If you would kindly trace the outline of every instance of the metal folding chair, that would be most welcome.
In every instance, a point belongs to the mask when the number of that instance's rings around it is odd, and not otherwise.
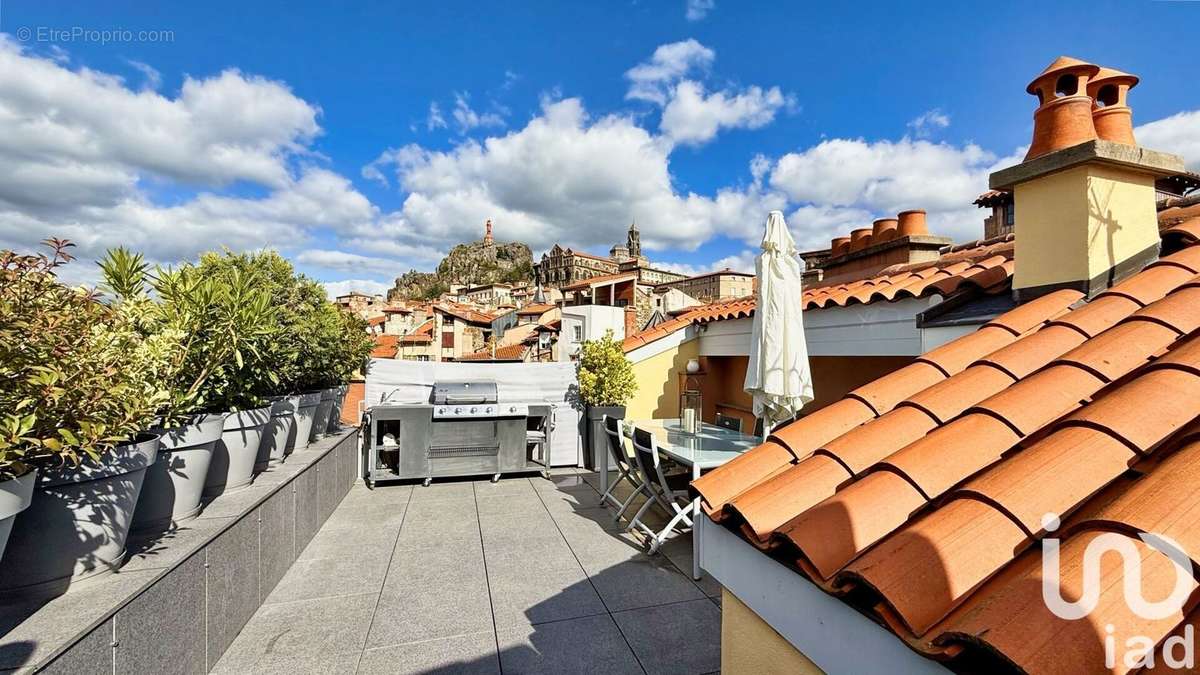
[[[668,474],[663,471],[663,464],[655,438],[650,432],[635,427],[633,431],[634,458],[646,480],[643,491],[647,496],[647,500],[631,521],[629,530],[638,527],[650,538],[649,552],[654,554],[681,521],[688,527],[692,527],[691,502],[687,489],[691,478],[690,474]],[[652,504],[657,504],[666,510],[671,519],[660,532],[641,522],[641,518]]]
[[[607,436],[611,460],[618,473],[617,477],[611,481],[607,490],[600,498],[600,505],[613,504],[618,509],[613,521],[618,522],[635,496],[642,492],[644,481],[631,463],[624,446],[625,440],[621,420],[606,415],[601,419]],[[630,495],[624,502],[620,502],[615,495],[615,490],[622,481],[628,482],[633,489]]]

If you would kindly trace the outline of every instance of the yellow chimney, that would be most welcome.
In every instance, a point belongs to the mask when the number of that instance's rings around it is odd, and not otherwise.
[[[1094,132],[1068,140],[1072,144],[1046,143],[1047,152],[1031,153],[1023,163],[991,174],[989,184],[992,189],[1013,191],[1016,217],[1014,290],[1019,302],[1061,288],[1073,288],[1092,296],[1136,272],[1157,257],[1160,244],[1155,203],[1155,179],[1184,171],[1183,158],[1131,145],[1131,136],[1121,143],[1094,137]],[[1044,125],[1043,136],[1057,135],[1051,125]],[[1047,105],[1043,99],[1039,111]]]

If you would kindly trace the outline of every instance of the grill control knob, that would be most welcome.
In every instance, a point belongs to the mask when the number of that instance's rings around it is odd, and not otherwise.
[[[493,408],[492,406],[488,406],[484,412],[489,414],[493,412]]]
[[[457,414],[461,414],[462,410],[461,408],[455,408],[454,413]]]
[[[477,412],[477,408],[475,407],[471,407],[469,412],[473,414]]]
[[[510,406],[509,412],[511,413],[515,413],[517,409],[516,408],[515,406]]]
[[[438,409],[438,413],[439,415],[443,415],[446,414],[446,408],[443,407]]]

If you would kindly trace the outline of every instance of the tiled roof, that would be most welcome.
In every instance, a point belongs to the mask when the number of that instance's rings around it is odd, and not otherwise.
[[[630,271],[596,276],[575,282],[562,287],[561,291],[571,291],[589,288],[593,285],[602,283],[636,279],[638,273]]]
[[[392,335],[379,335],[374,337],[375,345],[371,353],[371,357],[376,358],[386,358],[393,359],[397,356],[398,348],[398,336]]]
[[[813,286],[804,290],[803,301],[805,310],[856,304],[867,304],[881,300],[890,301],[938,294],[945,296],[961,288],[974,287],[988,293],[998,293],[1007,290],[1014,270],[1013,256],[1014,248],[1013,234],[1008,234],[996,238],[972,242],[951,248],[935,262],[891,266],[880,271],[872,277],[853,281]]]
[[[655,341],[693,324],[701,324],[719,320],[742,318],[752,316],[755,305],[753,296],[703,305],[692,308],[649,329],[625,338],[622,343],[623,351],[627,352]]]
[[[399,339],[400,343],[407,344],[420,344],[432,342],[433,319],[429,319],[424,322],[416,329],[413,332],[403,336]]]
[[[489,314],[483,313],[463,305],[454,303],[440,303],[434,307],[443,312],[465,320],[471,323],[482,324],[490,324],[494,317]]]
[[[518,315],[540,315],[555,308],[555,304],[531,304],[521,308],[517,312]]]
[[[1132,615],[1121,595],[1121,565],[1104,564],[1099,614],[1082,621],[1065,621],[1051,613],[1042,599],[1040,539],[1048,534],[1043,514],[1059,514],[1065,595],[1076,592],[1085,545],[1105,530],[1125,536],[1142,555],[1143,585],[1149,598],[1161,599],[1176,579],[1172,562],[1136,536],[1148,531],[1179,542],[1188,551],[1200,551],[1200,492],[1200,289],[1199,220],[1164,232],[1165,251],[1182,247],[1084,304],[1076,291],[1061,290],[1015,308],[972,333],[926,353],[907,366],[851,392],[845,398],[775,431],[765,443],[692,484],[706,512],[796,571],[884,624],[919,652],[938,659],[996,659],[1028,672],[1104,672],[1106,623],[1159,641],[1186,621],[1200,624],[1200,609],[1149,622]]]
[[[519,343],[511,345],[496,347],[494,356],[489,349],[485,349],[458,357],[457,360],[461,361],[482,360],[511,361],[519,361],[523,360],[526,347],[524,344]]]
[[[376,317],[372,317],[367,320],[368,325],[372,327],[382,325],[386,322],[386,316],[380,316]]]

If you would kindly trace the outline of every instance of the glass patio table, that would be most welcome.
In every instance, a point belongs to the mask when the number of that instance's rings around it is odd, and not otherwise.
[[[624,427],[627,435],[631,435],[634,425],[654,435],[659,451],[679,464],[690,467],[693,480],[699,477],[702,471],[718,467],[760,444],[762,440],[757,437],[708,423],[702,423],[700,430],[695,435],[683,432],[678,418],[656,419],[642,421],[626,420]],[[699,564],[702,545],[699,527],[692,526],[693,548],[693,579],[699,579],[701,575]],[[693,520],[701,516],[699,500],[695,499],[692,504]]]

